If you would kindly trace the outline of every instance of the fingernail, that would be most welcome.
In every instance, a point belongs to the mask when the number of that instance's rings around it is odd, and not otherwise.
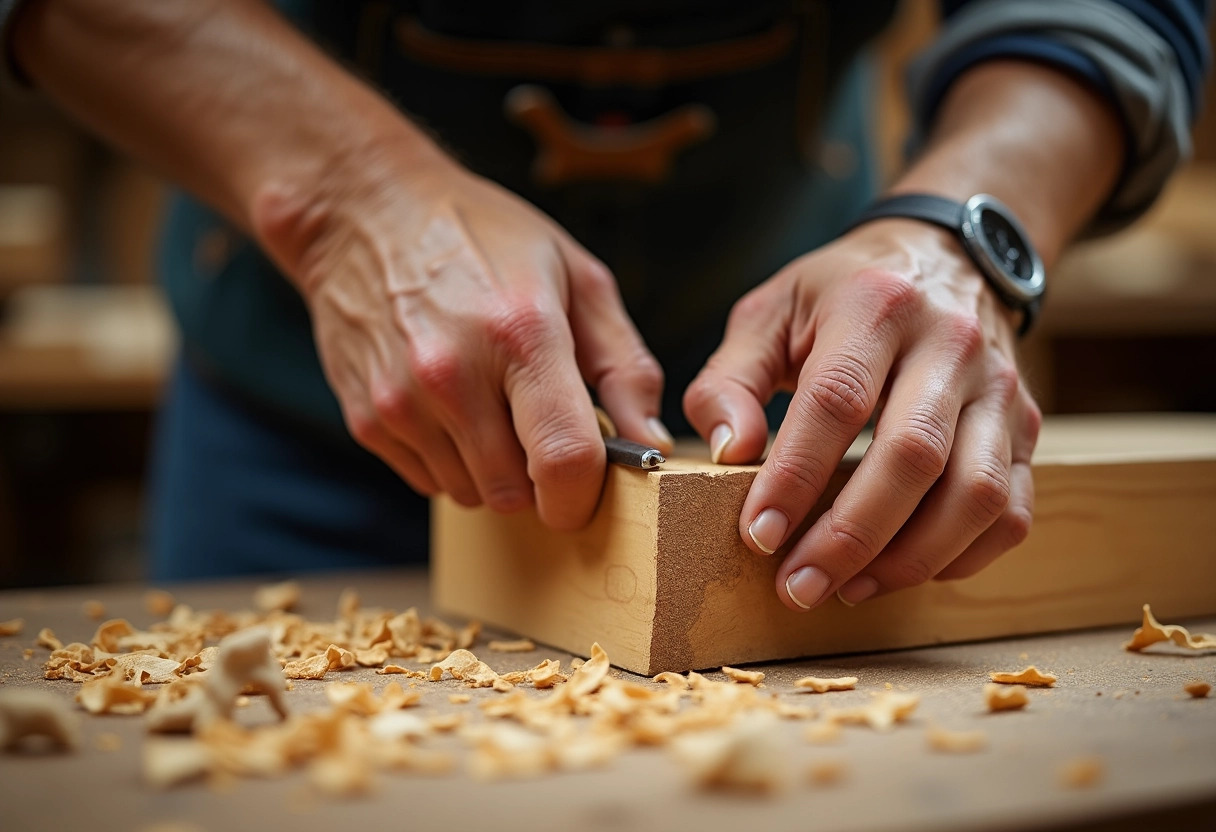
[[[673,439],[670,433],[663,423],[657,417],[651,417],[646,422],[647,428],[651,435],[652,440],[664,450],[672,448],[673,443]]]
[[[785,586],[789,597],[797,606],[809,610],[819,602],[827,591],[831,583],[830,576],[813,566],[805,566],[795,571],[786,579]]]
[[[717,465],[726,447],[734,437],[733,432],[728,424],[723,423],[716,426],[713,430],[710,437],[711,455],[711,461]]]
[[[877,593],[879,585],[875,579],[869,576],[862,575],[853,578],[846,582],[837,593],[839,600],[846,605],[851,607],[868,599]]]
[[[789,521],[786,515],[778,509],[769,507],[763,510],[752,522],[748,528],[748,532],[755,545],[767,554],[772,554],[783,542],[789,526]]]

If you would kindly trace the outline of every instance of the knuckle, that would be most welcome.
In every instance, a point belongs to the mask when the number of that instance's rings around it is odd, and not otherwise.
[[[348,412],[345,417],[347,428],[350,434],[359,445],[369,450],[373,450],[374,446],[380,441],[380,427],[377,419],[369,414]]]
[[[528,493],[513,481],[491,483],[482,490],[481,495],[486,505],[499,512],[511,512],[522,508],[529,504],[530,500]]]
[[[582,439],[574,439],[565,434],[559,434],[535,447],[528,455],[528,474],[532,481],[543,486],[560,486],[573,483],[586,478],[589,471],[595,470],[603,462],[603,444]]]
[[[910,485],[920,486],[937,480],[946,468],[950,446],[950,429],[939,415],[927,412],[912,415],[893,431],[890,441],[891,451],[894,457],[896,471],[907,480]]]
[[[1042,426],[1043,420],[1042,412],[1038,405],[1027,395],[1024,416],[1025,430],[1030,438],[1032,445],[1036,443]]]
[[[833,514],[828,524],[828,538],[835,552],[844,559],[846,567],[850,574],[856,573],[869,564],[880,548],[879,541],[873,529],[861,523]]]
[[[522,364],[530,364],[552,343],[555,331],[550,315],[535,302],[525,299],[506,303],[489,318],[488,325],[488,334],[492,344],[507,355]]]
[[[770,457],[765,463],[766,476],[775,487],[776,493],[792,495],[798,502],[809,503],[817,498],[825,486],[830,473],[822,463],[812,456],[782,454],[778,456]]]
[[[410,372],[421,390],[432,396],[442,399],[451,399],[459,387],[462,371],[462,361],[456,350],[447,347],[433,346],[427,349],[416,350],[410,357]]]
[[[845,357],[839,357],[808,379],[801,392],[806,404],[814,413],[826,415],[827,419],[858,430],[864,426],[873,408],[870,373],[859,361]]]
[[[920,558],[914,557],[904,557],[890,565],[890,574],[885,582],[888,587],[894,589],[914,587],[930,581],[935,575],[937,570],[928,562]]]
[[[1011,494],[1011,484],[1008,472],[994,462],[979,466],[970,472],[964,491],[964,498],[966,509],[974,523],[981,528],[986,528],[1004,513],[1009,505]]]
[[[646,349],[639,349],[638,354],[615,372],[611,374],[617,376],[630,387],[645,394],[654,394],[662,391],[665,381],[665,376],[659,363]]]
[[[745,294],[735,302],[728,316],[728,328],[763,319],[771,316],[771,305],[762,290],[754,289]]]
[[[411,424],[416,417],[415,407],[411,395],[404,389],[398,386],[385,384],[376,387],[370,392],[373,411],[382,423],[396,425],[404,425]]]
[[[1029,507],[1018,506],[1009,508],[1001,517],[999,521],[1002,527],[1006,548],[1013,548],[1026,540],[1030,533],[1033,521],[1033,513]]]
[[[859,271],[854,279],[857,286],[871,296],[870,307],[874,309],[880,321],[891,321],[902,322],[914,316],[923,308],[924,299],[919,287],[905,276],[887,269],[870,268]]]
[[[998,397],[1002,410],[1007,409],[1015,399],[1020,388],[1020,377],[1016,367],[1009,360],[1001,359],[991,373],[990,385],[993,391]]]
[[[978,316],[970,313],[953,313],[948,316],[942,326],[943,334],[952,351],[965,362],[975,359],[984,351],[985,341],[983,327]]]
[[[589,255],[579,268],[573,271],[575,278],[578,282],[580,290],[600,299],[614,298],[618,293],[617,283],[610,269],[601,261]]]

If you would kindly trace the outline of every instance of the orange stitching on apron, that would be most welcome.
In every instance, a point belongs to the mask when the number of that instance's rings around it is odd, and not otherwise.
[[[714,131],[715,121],[712,111],[701,105],[684,105],[664,115],[639,124],[605,129],[577,123],[564,113],[548,91],[534,85],[522,85],[511,90],[504,103],[507,114],[531,133],[539,146],[531,176],[539,184],[552,186],[576,181],[628,180],[655,183],[666,179],[675,156],[690,145],[703,141]]]
[[[455,71],[569,82],[590,86],[630,85],[638,87],[651,87],[754,69],[774,62],[788,53],[795,38],[795,26],[788,20],[763,33],[710,44],[665,49],[646,47],[575,47],[533,43],[513,43],[456,38],[430,31],[414,18],[403,18],[396,23],[395,30],[398,42],[408,56],[423,63]]]

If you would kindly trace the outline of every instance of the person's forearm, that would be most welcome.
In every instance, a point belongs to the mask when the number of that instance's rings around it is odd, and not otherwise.
[[[309,192],[325,188],[326,173],[356,165],[380,143],[391,142],[399,149],[413,145],[424,159],[436,153],[434,145],[385,101],[314,47],[266,4],[252,0],[54,0],[34,0],[19,14],[13,42],[17,63],[42,91],[94,130],[200,196],[245,230],[252,230],[258,193],[271,186]]]
[[[924,192],[965,199],[978,192],[990,193],[1008,205],[1019,217],[1047,265],[1053,263],[1067,242],[1084,227],[1111,192],[1124,160],[1124,138],[1115,110],[1094,90],[1055,69],[1026,62],[996,61],[979,65],[957,80],[941,106],[926,150],[892,188],[893,193]]]

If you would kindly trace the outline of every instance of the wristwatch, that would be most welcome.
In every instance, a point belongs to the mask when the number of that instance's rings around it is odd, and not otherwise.
[[[870,221],[886,218],[905,218],[921,220],[941,226],[957,234],[965,250],[999,298],[1008,306],[1024,314],[1017,334],[1023,335],[1030,329],[1039,311],[1045,289],[1045,272],[1042,262],[1019,221],[1003,203],[988,194],[976,194],[964,203],[930,194],[901,194],[882,199],[865,210],[848,230]]]

